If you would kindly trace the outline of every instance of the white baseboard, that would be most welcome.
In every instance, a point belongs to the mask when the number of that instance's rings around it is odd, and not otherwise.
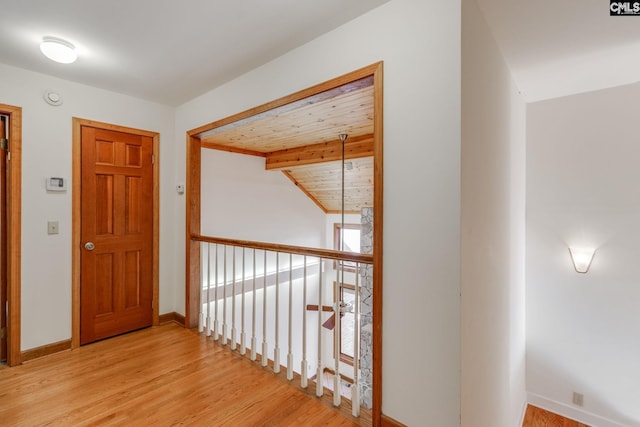
[[[563,403],[552,400],[536,394],[528,392],[527,397],[528,403],[532,405],[588,425],[594,427],[625,427],[624,425],[619,423]]]
[[[526,399],[523,403],[523,407],[521,411],[520,421],[517,427],[521,427],[522,426],[524,422],[524,418],[526,414],[526,410],[528,405],[528,403]]]

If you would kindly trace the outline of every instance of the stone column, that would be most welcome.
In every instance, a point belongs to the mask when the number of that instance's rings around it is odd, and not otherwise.
[[[361,405],[370,409],[372,408],[372,375],[373,365],[372,342],[373,278],[373,265],[367,265],[361,269],[360,286],[361,284],[360,297],[360,369]],[[361,233],[360,252],[366,254],[373,254],[373,208],[367,208],[362,208],[361,217],[361,224],[362,228]]]

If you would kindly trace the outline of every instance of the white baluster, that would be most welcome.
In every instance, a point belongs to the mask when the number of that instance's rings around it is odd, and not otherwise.
[[[227,247],[228,246],[224,245],[223,260],[223,308],[222,331],[222,345],[227,345],[228,340],[227,337],[227,299],[226,295],[227,283]]]
[[[290,252],[289,257],[289,273],[288,314],[288,343],[287,366],[287,379],[292,381],[293,377],[293,365],[292,342],[292,278],[292,255]]]
[[[235,350],[237,345],[236,340],[236,278],[236,249],[237,249],[234,245],[232,248],[233,252],[232,257],[232,319],[231,342],[231,349]]]
[[[202,262],[204,251],[204,245],[201,244],[200,264],[201,266],[201,284],[199,301],[198,329],[199,333],[202,333],[204,329],[205,319],[205,315],[203,312],[202,293],[203,295],[203,285],[205,282],[205,272],[206,270],[202,268]]]
[[[218,273],[219,275],[218,266],[218,243],[215,246],[215,291],[214,293],[215,297],[214,320],[214,340],[219,340],[220,336],[219,337],[218,308],[219,304],[218,293],[218,284],[219,280]]]
[[[339,368],[341,348],[341,336],[340,332],[341,328],[341,309],[342,297],[341,293],[342,287],[342,282],[344,279],[344,266],[343,261],[338,261],[336,274],[337,274],[334,286],[334,293],[335,297],[334,306],[334,315],[335,317],[333,333],[334,341],[334,379],[333,402],[333,406],[340,406],[341,400],[341,386]]]
[[[263,288],[263,338],[262,347],[261,364],[264,368],[268,365],[268,355],[267,332],[267,252],[265,249],[264,253]]]
[[[307,304],[307,256],[305,255],[303,259],[303,293],[302,316],[302,351],[301,374],[301,387],[307,389],[308,385],[307,358],[306,360],[307,345],[306,341],[307,337],[306,324],[307,312],[306,308]]]
[[[320,257],[319,272],[318,311],[318,360],[316,376],[316,396],[320,397],[323,396],[323,383],[322,360],[322,324],[323,288],[323,259]]]
[[[355,417],[359,417],[360,413],[360,402],[359,367],[360,320],[359,316],[360,304],[359,280],[360,270],[360,263],[357,263],[356,266],[354,300],[354,351],[353,364],[353,384],[351,388],[352,414]]]
[[[273,369],[274,373],[280,373],[280,359],[279,336],[279,272],[279,252],[276,252],[276,270],[275,299],[275,337],[274,360],[274,364]]]
[[[210,248],[211,243],[207,243],[207,277],[206,281],[207,289],[207,304],[206,323],[206,327],[205,329],[207,338],[211,336],[211,328],[210,305],[211,300],[210,295],[211,279],[210,275],[211,271],[210,265],[211,267]]]
[[[255,361],[257,357],[255,328],[256,330],[256,251],[254,247],[253,252],[253,267],[252,290],[252,326],[251,349],[251,360]]]
[[[246,353],[246,344],[245,321],[245,249],[243,246],[242,253],[242,284],[241,288],[242,292],[241,299],[241,327],[240,350],[240,354],[245,355]]]

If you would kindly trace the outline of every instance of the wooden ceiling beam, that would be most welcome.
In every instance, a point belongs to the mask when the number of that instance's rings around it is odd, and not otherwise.
[[[342,160],[342,142],[338,139],[335,141],[315,144],[299,147],[271,152],[266,155],[266,170],[278,170],[299,166]],[[346,160],[373,156],[374,148],[374,139],[372,134],[351,139],[347,139],[345,143],[344,156]]]
[[[241,154],[256,156],[262,157],[266,157],[266,153],[256,151],[243,148],[236,147],[219,144],[209,143],[205,142],[201,142],[201,147],[204,148],[217,150],[231,152]]]

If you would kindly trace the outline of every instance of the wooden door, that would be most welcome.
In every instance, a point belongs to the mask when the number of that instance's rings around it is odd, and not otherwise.
[[[81,139],[81,224],[80,343],[84,344],[97,340],[152,325],[153,267],[153,168],[152,164],[153,142],[151,137],[115,131],[82,126]]]
[[[0,361],[6,361],[7,359],[7,304],[8,291],[7,272],[7,256],[8,252],[7,239],[7,161],[7,152],[4,148],[0,148]],[[7,139],[8,120],[7,116],[0,116],[0,140]]]

